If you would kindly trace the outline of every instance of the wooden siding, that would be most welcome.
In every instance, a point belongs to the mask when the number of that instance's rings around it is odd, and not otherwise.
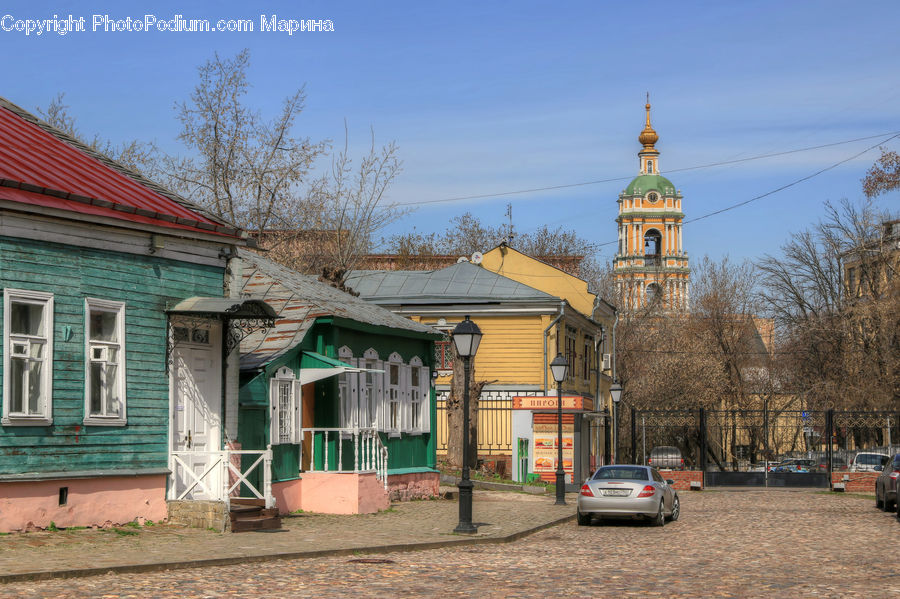
[[[287,366],[299,374],[301,350],[316,351],[336,359],[338,347],[349,346],[355,357],[361,357],[368,348],[375,349],[383,361],[393,352],[399,353],[405,363],[417,355],[429,369],[433,367],[433,345],[431,340],[375,334],[317,322],[304,339],[288,356],[266,365],[265,372],[242,376],[240,394],[241,416],[239,424],[239,439],[243,449],[263,449],[269,437],[270,420],[266,418],[264,435],[260,436],[251,428],[259,425],[245,416],[269,403],[269,379],[278,367]],[[383,433],[379,436],[389,451],[389,470],[413,468],[434,468],[436,461],[436,437],[433,432],[416,435],[402,434],[398,438]],[[314,427],[340,427],[337,377],[330,377],[314,383]],[[298,444],[285,444],[273,455],[273,474],[276,481],[296,479]],[[351,468],[353,460],[353,442],[344,440],[344,467]],[[336,468],[337,442],[333,437],[329,443],[330,468]],[[431,420],[431,430],[435,432],[435,398],[433,388],[429,398],[429,413]],[[317,435],[316,444],[317,466],[321,467],[324,454],[323,439]],[[304,403],[310,399],[304,396]]]
[[[473,318],[483,333],[483,337],[475,358],[476,379],[487,380],[499,385],[518,384],[543,385],[543,330],[549,323],[549,318],[541,315],[523,315],[521,316],[478,316]],[[438,379],[438,384],[449,384],[451,377],[442,377]],[[548,350],[555,352],[555,346],[550,346]]]
[[[162,468],[167,466],[169,386],[166,371],[166,307],[193,295],[222,296],[224,268],[52,243],[0,237],[0,286],[53,293],[55,305],[53,351],[53,423],[49,426],[0,426],[0,475],[44,472]],[[84,426],[85,296],[125,302],[127,426]]]

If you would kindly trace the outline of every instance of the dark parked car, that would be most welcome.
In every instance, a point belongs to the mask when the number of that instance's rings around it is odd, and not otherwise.
[[[898,479],[900,479],[900,454],[895,454],[893,457],[884,463],[880,474],[876,480],[875,488],[876,500],[876,507],[886,511],[892,511],[897,505],[897,501]]]
[[[684,460],[681,452],[678,447],[670,446],[660,446],[652,448],[648,461],[648,465],[658,469],[684,470]]]

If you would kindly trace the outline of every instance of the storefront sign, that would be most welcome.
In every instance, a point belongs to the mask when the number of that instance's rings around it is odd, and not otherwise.
[[[514,396],[512,408],[517,409],[537,411],[542,410],[557,410],[558,398],[554,396]],[[581,396],[563,396],[562,401],[562,410],[585,410],[589,411],[593,409],[593,399]]]

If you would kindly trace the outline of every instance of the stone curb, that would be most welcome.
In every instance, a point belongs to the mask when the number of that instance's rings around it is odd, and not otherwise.
[[[449,540],[349,548],[309,551],[304,551],[193,560],[185,562],[162,562],[150,564],[134,564],[94,568],[88,568],[0,575],[0,584],[16,582],[49,580],[63,578],[77,578],[103,575],[113,573],[139,573],[251,563],[279,560],[348,556],[363,554],[377,554],[419,551],[458,546],[464,546],[511,543],[537,532],[575,519],[576,515],[572,514],[543,524],[502,537],[466,537]]]
[[[547,488],[543,486],[522,484],[513,484],[501,483],[476,479],[471,479],[474,489],[501,491],[515,491],[524,492],[532,494],[547,494]],[[454,486],[459,483],[460,478],[452,475],[441,474],[440,479],[440,484],[445,485]],[[567,483],[567,492],[569,492],[568,488],[573,485]]]

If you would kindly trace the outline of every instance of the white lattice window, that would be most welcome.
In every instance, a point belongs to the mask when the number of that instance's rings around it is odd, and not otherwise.
[[[340,418],[340,427],[346,429],[356,428],[359,424],[360,416],[359,412],[360,410],[358,388],[358,382],[359,378],[357,373],[350,373],[344,372],[338,376],[338,387]],[[352,355],[352,351],[346,346],[340,348],[338,354],[341,361],[353,365],[354,359]]]
[[[301,406],[302,392],[300,384],[296,379],[294,372],[289,367],[280,367],[270,382],[270,441],[272,445],[281,444],[300,443],[302,434],[301,427]]]
[[[404,370],[401,357],[396,353],[392,353],[386,366],[386,415],[386,429],[393,434],[399,435],[403,427],[403,407],[405,387],[404,382]]]
[[[27,425],[51,424],[52,418],[53,294],[25,290],[5,289],[4,294],[4,320],[3,403],[2,425],[22,424]]]
[[[358,366],[367,370],[360,374],[360,401],[361,421],[360,426],[382,428],[383,419],[379,418],[380,408],[382,404],[384,373],[375,371],[383,370],[383,363],[378,359],[379,355],[375,350],[370,348],[364,352],[364,356],[359,361]]]
[[[408,431],[414,433],[423,433],[430,431],[430,416],[428,410],[430,403],[430,386],[429,369],[422,366],[421,358],[415,357],[410,360],[409,373],[409,416]]]
[[[120,426],[126,424],[125,367],[125,303],[88,298],[85,301],[85,414],[84,423],[91,425],[107,425]]]

